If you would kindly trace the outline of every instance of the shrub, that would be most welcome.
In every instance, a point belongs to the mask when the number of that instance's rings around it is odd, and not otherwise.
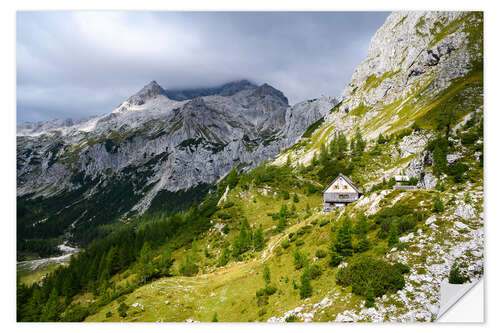
[[[288,249],[286,248],[290,247],[290,242],[288,240],[284,240],[281,244],[281,245],[283,249]]]
[[[215,312],[213,316],[211,321],[214,322],[218,322],[217,313]]]
[[[296,246],[300,246],[304,245],[305,241],[304,243],[304,240],[301,239],[297,240],[296,245]]]
[[[299,202],[299,198],[297,194],[295,192],[293,196],[293,201],[294,203],[298,203]]]
[[[434,199],[433,208],[433,212],[439,213],[444,211],[444,205],[442,201],[439,196],[436,196]]]
[[[288,200],[290,199],[290,195],[288,191],[284,190],[286,191],[283,191],[283,198],[284,200]]]
[[[234,206],[236,204],[233,202],[230,201],[226,202],[223,206],[224,209],[226,209]]]
[[[259,309],[258,316],[260,317],[264,316],[267,312],[265,309],[261,309],[260,311]]]
[[[197,274],[199,270],[199,266],[194,263],[192,258],[188,255],[185,260],[181,265],[179,269],[179,273],[184,276],[193,276]]]
[[[335,251],[331,251],[330,256],[330,265],[334,267],[336,267],[341,263],[342,259],[342,258],[339,254],[339,253]]]
[[[316,257],[318,258],[322,258],[326,257],[327,253],[326,251],[322,249],[318,249],[315,254]]]
[[[309,272],[310,278],[314,280],[318,278],[322,274],[322,270],[320,266],[316,264],[314,264],[310,266],[308,270]]]
[[[106,318],[110,318],[112,315],[112,313],[108,311],[106,314]]]
[[[307,258],[305,254],[301,252],[299,251],[301,250],[296,249],[294,253],[294,263],[295,267],[297,270],[302,268],[306,266],[307,264]]]
[[[320,220],[319,225],[321,227],[322,227],[329,223],[331,221],[327,220]]]
[[[269,295],[269,296],[274,294],[275,292],[276,294],[277,288],[278,287],[272,286],[268,285],[270,286],[266,286],[264,289],[265,294]]]
[[[352,292],[358,295],[367,296],[367,288],[372,288],[374,297],[378,297],[390,292],[394,292],[403,288],[405,284],[404,278],[400,270],[389,263],[366,256],[360,256],[352,261],[348,266],[343,268],[338,271],[336,278],[338,284],[345,287],[352,286]]]
[[[373,290],[373,289],[370,285],[367,287],[366,294],[365,306],[369,308],[374,306],[375,302],[375,298]]]
[[[118,309],[118,314],[123,318],[127,316],[126,310],[127,311],[129,307],[129,306],[122,302],[119,306]]]
[[[457,262],[455,262],[452,266],[452,267],[449,274],[449,283],[454,284],[462,284],[466,281],[466,277],[462,275],[458,266]]]
[[[289,315],[289,316],[285,318],[285,322],[295,322],[299,319],[294,315]]]
[[[409,273],[410,271],[410,270],[409,266],[403,264],[398,262],[398,263],[393,264],[393,267],[397,269],[403,274]]]
[[[387,240],[388,246],[389,248],[393,247],[397,245],[399,241],[397,229],[397,225],[396,224],[392,224],[391,228],[389,231],[388,242]]]
[[[397,222],[397,224],[398,230],[400,234],[413,230],[417,224],[417,218],[413,215],[408,215],[402,216]]]
[[[364,252],[369,250],[370,248],[370,244],[365,235],[361,240],[358,245],[358,252]]]

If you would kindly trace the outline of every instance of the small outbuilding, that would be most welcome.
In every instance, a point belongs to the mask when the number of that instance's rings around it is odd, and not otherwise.
[[[330,211],[334,209],[343,207],[349,203],[353,202],[357,200],[362,196],[363,192],[346,176],[340,173],[330,184],[323,193],[324,199],[323,201],[324,203],[323,211]]]

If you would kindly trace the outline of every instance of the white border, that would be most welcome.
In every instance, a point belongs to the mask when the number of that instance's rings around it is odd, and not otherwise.
[[[500,163],[496,148],[500,141],[499,132],[496,127],[500,124],[500,110],[494,82],[499,77],[498,64],[498,35],[500,19],[494,1],[435,1],[423,0],[408,3],[391,0],[344,2],[322,1],[304,1],[300,2],[255,0],[247,2],[225,1],[214,0],[208,1],[134,1],[126,0],[105,2],[96,0],[79,1],[49,0],[42,1],[28,0],[15,2],[2,1],[0,15],[2,51],[0,64],[2,101],[1,125],[1,153],[5,160],[1,164],[1,175],[2,249],[5,270],[1,273],[2,282],[1,323],[5,332],[14,330],[29,331],[64,331],[113,330],[117,329],[125,331],[144,329],[151,331],[170,331],[175,332],[191,330],[226,332],[236,330],[248,332],[258,330],[272,331],[281,330],[291,332],[307,329],[321,331],[370,329],[375,331],[402,330],[416,331],[424,328],[419,325],[378,325],[352,324],[348,325],[332,324],[298,324],[294,325],[236,324],[201,325],[171,324],[156,325],[152,324],[132,324],[128,325],[108,324],[15,324],[15,317],[15,200],[16,180],[15,159],[15,113],[15,10],[103,10],[112,9],[135,10],[305,10],[361,10],[365,11],[378,10],[485,10],[485,16],[485,147],[486,151],[485,170],[486,259],[486,276],[498,276],[498,269],[494,264],[496,260],[488,260],[490,254],[498,253],[498,241],[492,237],[498,235],[498,211],[495,204],[498,200],[499,178],[497,173],[489,172],[490,168],[495,171]],[[487,285],[488,295],[485,299],[493,302],[490,318],[487,305],[485,315],[486,325],[426,325],[425,329],[438,330],[449,329],[455,332],[493,328],[497,316],[494,305],[499,303],[497,281]],[[482,303],[479,298],[471,301],[470,308]],[[489,201],[495,206],[486,206]]]

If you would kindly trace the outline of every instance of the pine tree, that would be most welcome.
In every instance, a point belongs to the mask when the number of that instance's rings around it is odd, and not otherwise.
[[[281,232],[282,231],[286,228],[287,224],[286,218],[283,216],[281,216],[278,221],[277,229]]]
[[[230,189],[233,189],[237,184],[239,179],[238,178],[238,173],[236,168],[234,166],[233,168],[229,173],[227,177],[227,183]]]
[[[371,227],[371,226],[366,215],[362,214],[356,221],[356,222],[353,228],[353,231],[356,236],[358,236],[358,239],[368,233]]]
[[[367,235],[362,235],[364,236],[361,236],[358,247],[358,251],[360,252],[364,252],[369,250],[370,248],[370,244],[366,236]]]
[[[224,266],[229,262],[231,253],[230,251],[228,242],[224,242],[224,247],[218,261],[218,266]]]
[[[344,217],[342,224],[337,233],[335,245],[336,251],[342,256],[351,256],[353,252],[352,242],[351,223],[349,217]]]
[[[301,299],[304,299],[309,297],[312,296],[312,288],[310,279],[310,275],[307,269],[305,269],[301,277],[300,295]]]
[[[253,241],[254,243],[254,248],[256,251],[260,251],[263,249],[264,245],[264,240],[263,233],[262,224],[260,224],[255,233]]]
[[[298,193],[294,193],[293,197],[293,201],[294,203],[298,203],[299,202],[299,198],[297,194]]]
[[[173,260],[171,256],[171,252],[168,248],[162,255],[160,260],[159,263],[159,270],[161,274],[165,276],[169,276],[170,274],[170,269],[173,264]]]
[[[63,304],[60,303],[59,296],[55,287],[54,287],[51,292],[46,304],[43,308],[40,319],[40,321],[49,322],[54,322],[59,320],[59,316],[63,309]]]
[[[139,281],[142,283],[144,283],[153,276],[154,272],[154,268],[152,260],[153,260],[153,254],[149,242],[145,242],[140,252],[137,264],[137,270]]]
[[[263,275],[264,283],[265,281],[266,285],[270,284],[271,280],[270,270],[268,265],[266,263],[264,266]]]

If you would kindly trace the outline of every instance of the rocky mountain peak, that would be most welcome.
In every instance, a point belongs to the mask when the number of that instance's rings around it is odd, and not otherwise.
[[[276,97],[281,100],[281,101],[287,105],[288,105],[288,100],[286,96],[280,91],[276,89],[270,85],[266,83],[264,83],[256,89],[252,95],[255,96],[260,97],[264,97],[267,95],[271,95]]]
[[[144,104],[148,99],[151,99],[161,95],[166,96],[165,90],[155,81],[153,80],[142,88],[139,92],[129,98],[128,100],[131,104],[140,105]]]

